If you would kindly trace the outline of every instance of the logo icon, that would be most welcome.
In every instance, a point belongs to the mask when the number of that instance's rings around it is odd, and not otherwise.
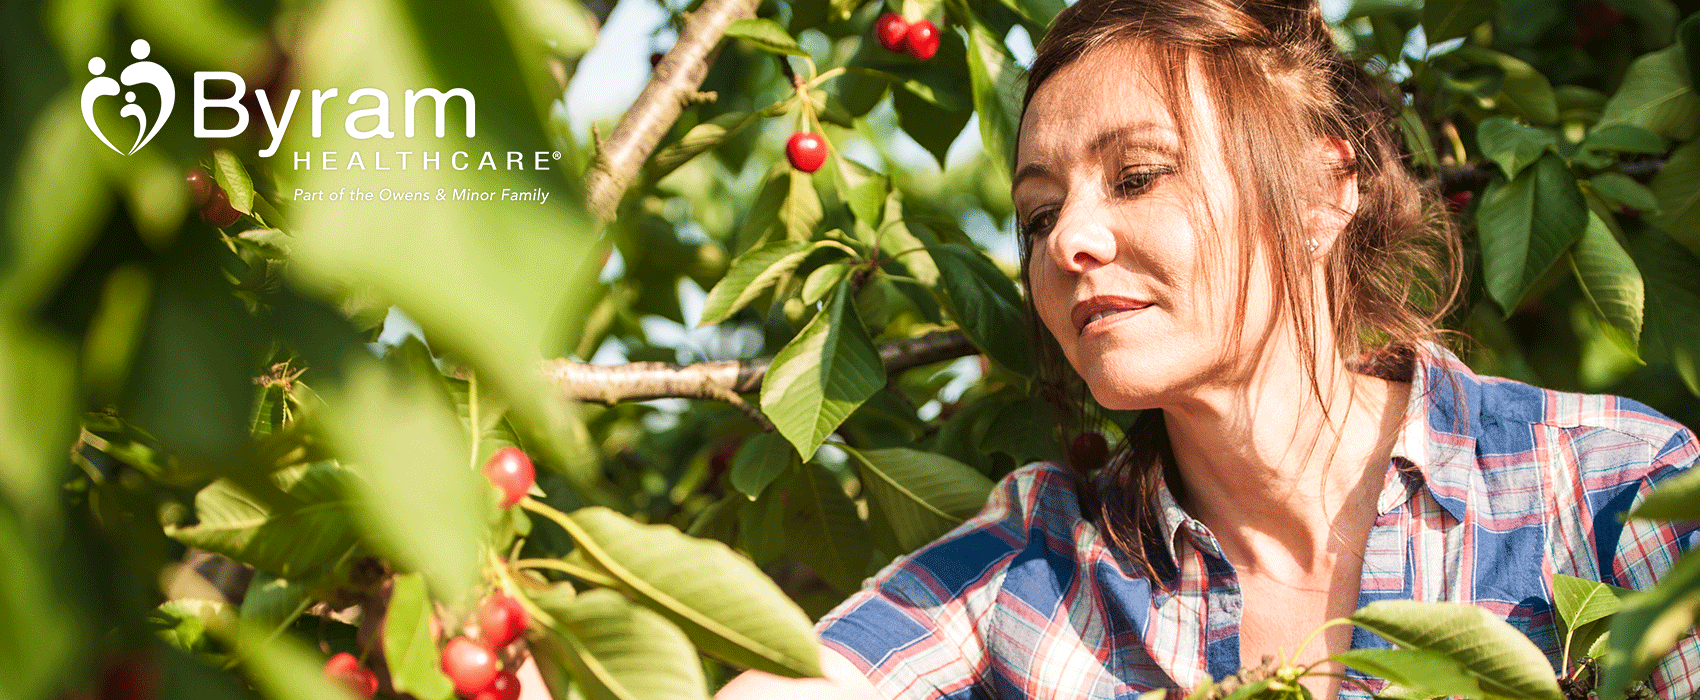
[[[141,38],[131,44],[131,54],[136,61],[124,69],[117,80],[104,75],[106,68],[105,60],[99,56],[89,59],[88,68],[93,77],[86,85],[81,94],[81,109],[85,122],[94,134],[108,147],[122,155],[132,154],[144,146],[156,136],[171,113],[175,102],[175,86],[166,70],[157,63],[145,60],[151,51],[149,43]],[[137,140],[127,151],[114,145],[101,130],[95,119],[94,105],[101,97],[116,96],[122,93],[127,104],[119,111],[120,116],[135,118],[138,124]],[[119,86],[135,86],[143,83],[153,85],[159,96],[159,114],[150,122],[148,114],[137,102],[134,90],[125,90]]]

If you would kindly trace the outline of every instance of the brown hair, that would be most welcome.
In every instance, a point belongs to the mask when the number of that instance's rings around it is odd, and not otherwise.
[[[1357,176],[1358,207],[1326,254],[1324,281],[1337,351],[1359,371],[1395,380],[1408,377],[1415,347],[1438,340],[1440,322],[1457,298],[1462,274],[1459,238],[1433,192],[1422,187],[1407,165],[1408,153],[1396,123],[1403,104],[1385,78],[1370,74],[1339,49],[1314,0],[1081,0],[1059,14],[1040,44],[1028,76],[1023,112],[1045,81],[1062,68],[1104,47],[1132,43],[1156,58],[1184,144],[1189,141],[1180,96],[1187,95],[1188,70],[1196,68],[1210,92],[1242,210],[1259,214],[1242,218],[1246,240],[1257,241],[1271,263],[1277,317],[1292,322],[1303,354],[1314,351],[1318,335],[1308,313],[1313,285],[1305,213],[1311,206],[1304,179],[1325,175],[1304,170],[1317,137],[1336,139],[1351,146],[1351,160],[1339,165],[1335,177]],[[1107,468],[1109,490],[1095,495],[1087,475],[1078,473],[1083,507],[1119,549],[1163,586],[1147,548],[1160,545],[1156,496],[1160,465],[1172,465],[1160,411],[1146,411],[1130,426]],[[1104,415],[1035,313],[1029,276],[1031,241],[1022,245],[1022,272],[1038,365],[1038,391],[1065,414],[1064,433],[1098,429]],[[1248,270],[1258,245],[1241,246],[1240,270]],[[1243,319],[1248,281],[1241,279],[1239,309]],[[1309,379],[1319,399],[1322,391],[1313,371]]]

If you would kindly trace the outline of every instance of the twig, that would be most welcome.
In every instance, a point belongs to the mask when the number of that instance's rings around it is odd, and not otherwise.
[[[602,366],[566,360],[556,360],[545,363],[544,374],[566,397],[612,405],[620,402],[665,398],[688,398],[726,401],[754,416],[760,413],[740,400],[737,395],[758,391],[773,358],[765,357],[756,359],[701,362],[685,366],[654,361]],[[939,331],[917,338],[887,342],[880,345],[879,352],[887,374],[894,374],[918,366],[979,353],[977,349],[958,331]]]
[[[710,56],[733,20],[754,17],[757,0],[706,0],[687,19],[676,43],[657,64],[647,85],[598,149],[596,157],[586,175],[587,198],[592,211],[605,220],[613,219],[620,200],[662,138],[677,120],[689,98],[702,96],[698,91],[707,73]]]

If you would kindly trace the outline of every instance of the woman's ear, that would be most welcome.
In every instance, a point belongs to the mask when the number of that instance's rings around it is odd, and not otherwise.
[[[1343,139],[1332,137],[1319,137],[1314,141],[1312,156],[1319,169],[1318,186],[1307,220],[1313,257],[1320,258],[1324,256],[1355,215],[1359,202],[1358,183],[1355,171],[1355,154],[1351,144]]]

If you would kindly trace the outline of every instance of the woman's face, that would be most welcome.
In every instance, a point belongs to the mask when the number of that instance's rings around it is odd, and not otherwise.
[[[1191,113],[1188,143],[1184,144],[1163,90],[1164,77],[1153,57],[1126,42],[1093,51],[1056,72],[1038,89],[1027,109],[1019,136],[1013,198],[1030,246],[1029,281],[1040,318],[1100,403],[1111,409],[1163,408],[1196,396],[1212,384],[1239,382],[1250,365],[1247,361],[1271,327],[1273,296],[1263,254],[1253,254],[1251,270],[1239,270],[1242,250],[1239,202],[1223,156],[1217,118],[1200,80],[1186,86],[1181,113]],[[1249,280],[1243,318],[1236,309],[1242,279]]]

